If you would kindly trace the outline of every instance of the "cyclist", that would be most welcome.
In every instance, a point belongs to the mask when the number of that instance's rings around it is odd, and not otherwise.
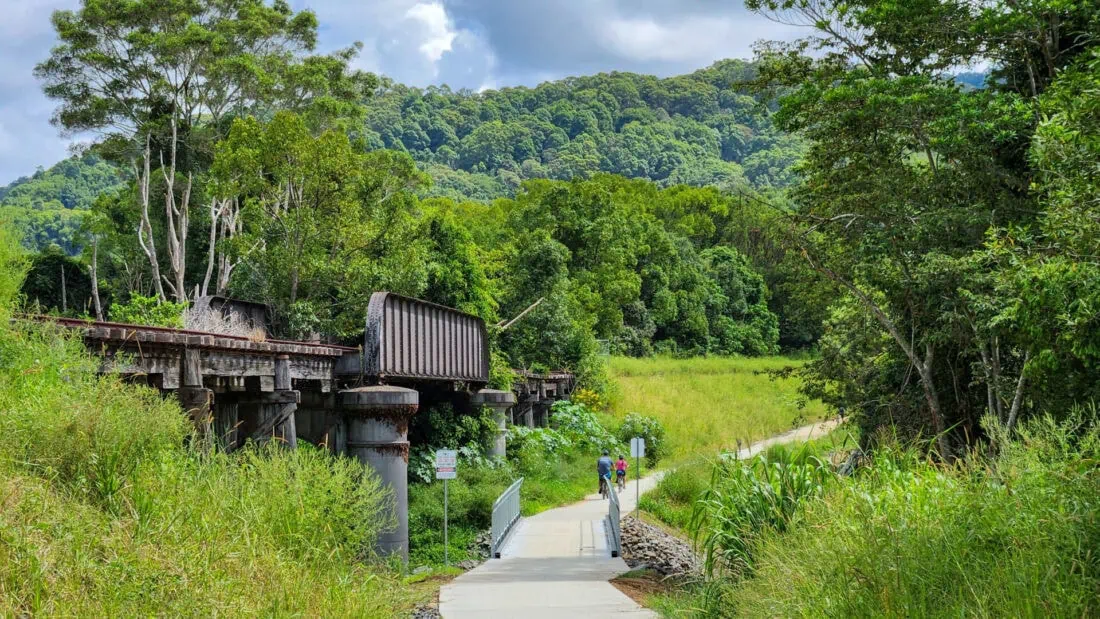
[[[604,491],[604,485],[609,482],[613,465],[613,462],[609,456],[609,450],[605,449],[597,462],[597,470],[599,478],[599,491],[602,495]],[[608,487],[608,492],[611,490]]]
[[[626,472],[628,466],[627,462],[621,454],[620,454],[615,464],[616,480],[619,487],[621,489],[625,486]]]

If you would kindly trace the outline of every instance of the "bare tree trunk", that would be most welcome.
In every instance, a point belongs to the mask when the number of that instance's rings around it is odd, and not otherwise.
[[[151,136],[147,134],[143,157],[143,164],[140,170],[135,164],[135,172],[139,180],[141,211],[141,217],[138,230],[138,238],[139,244],[150,265],[154,282],[154,289],[159,300],[163,301],[167,300],[161,282],[161,274],[156,249],[154,234],[149,214],[150,196]]]
[[[983,372],[985,376],[987,385],[987,407],[990,415],[997,415],[994,388],[991,367],[990,356],[986,348],[986,344],[979,339],[980,345],[980,353],[982,361]]]
[[[217,294],[222,295],[226,293],[233,271],[247,255],[251,250],[242,254],[234,261],[226,251],[218,250],[218,273],[216,289]],[[238,197],[233,197],[228,210],[222,219],[223,230],[222,235],[223,240],[232,239],[243,232],[243,223],[240,219],[240,206]]]
[[[102,322],[104,319],[98,285],[97,270],[98,244],[98,236],[92,235],[92,259],[90,267],[91,284],[96,320]]]
[[[1000,421],[1005,421],[1004,406],[1004,399],[1002,395],[1001,386],[1002,371],[1001,371],[999,338],[995,335],[991,338],[991,356],[995,409],[995,413]]]
[[[1013,401],[1006,426],[1008,432],[1011,432],[1017,420],[1018,414],[1021,406],[1023,394],[1026,382],[1026,365],[1030,358],[1030,351],[1025,353],[1018,380]]]
[[[207,265],[199,296],[207,296],[209,292],[209,286],[214,270],[214,264],[218,261],[216,248],[218,241],[219,229],[222,233],[222,241],[225,237],[226,228],[222,222],[222,218],[231,203],[229,199],[220,200],[212,197],[209,209],[210,219],[210,231],[208,243]],[[219,266],[219,280],[220,278],[220,264]]]
[[[65,273],[64,266],[64,262],[62,262],[60,266],[61,285],[62,299],[62,313],[65,314],[67,313],[67,294]]]
[[[187,302],[187,291],[185,285],[186,257],[186,246],[189,223],[189,203],[193,180],[192,173],[188,173],[186,185],[184,187],[182,198],[177,206],[175,190],[178,144],[178,127],[175,112],[173,112],[171,125],[172,129],[169,166],[166,170],[161,156],[162,172],[166,182],[165,201],[168,241],[168,252],[173,279],[169,283],[178,302]]]

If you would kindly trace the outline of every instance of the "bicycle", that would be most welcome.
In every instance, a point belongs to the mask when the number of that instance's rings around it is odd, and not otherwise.
[[[600,494],[602,499],[608,499],[610,495],[611,490],[610,485],[610,475],[600,476]]]
[[[619,492],[622,492],[625,488],[626,475],[624,471],[621,475],[617,471],[616,478],[616,482]]]

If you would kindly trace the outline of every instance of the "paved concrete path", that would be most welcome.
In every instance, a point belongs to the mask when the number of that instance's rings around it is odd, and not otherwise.
[[[579,503],[550,510],[520,521],[503,550],[501,559],[491,559],[443,587],[440,593],[440,611],[444,619],[537,618],[649,618],[657,615],[639,605],[607,581],[629,570],[623,559],[610,557],[604,523],[608,508],[607,502],[594,493]],[[824,434],[836,426],[835,421],[810,425],[757,443],[741,451],[742,457],[749,457],[776,443],[797,441]],[[624,515],[635,508],[635,484],[632,480],[620,497],[621,510]],[[655,487],[662,473],[658,472],[642,479],[639,486],[642,494]]]

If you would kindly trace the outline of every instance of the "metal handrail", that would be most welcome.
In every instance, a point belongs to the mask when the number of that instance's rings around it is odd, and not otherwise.
[[[524,479],[520,478],[512,484],[494,502],[492,510],[491,557],[500,558],[500,552],[506,537],[520,517],[520,492]]]
[[[621,556],[621,535],[620,512],[620,505],[617,491],[609,482],[610,490],[609,495],[608,524],[609,544],[612,558]]]

